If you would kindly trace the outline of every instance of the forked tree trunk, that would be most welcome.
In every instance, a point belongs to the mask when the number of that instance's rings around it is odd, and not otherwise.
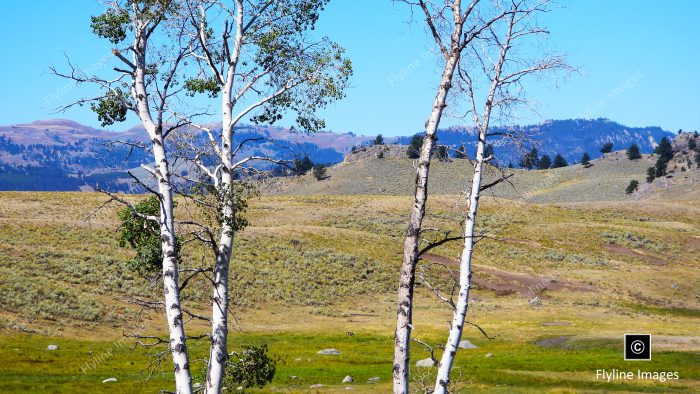
[[[409,379],[410,349],[410,338],[412,326],[412,306],[419,238],[427,200],[428,178],[431,157],[441,116],[446,104],[446,99],[451,85],[454,72],[459,56],[459,50],[453,50],[446,63],[438,90],[429,119],[426,123],[426,129],[416,172],[414,201],[406,233],[398,293],[393,372],[393,381],[394,393],[408,393]]]

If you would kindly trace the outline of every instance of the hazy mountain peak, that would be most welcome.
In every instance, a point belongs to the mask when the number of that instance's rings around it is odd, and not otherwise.
[[[80,129],[95,129],[72,120],[59,118],[52,119],[38,120],[30,123],[29,125],[46,126],[60,127]]]

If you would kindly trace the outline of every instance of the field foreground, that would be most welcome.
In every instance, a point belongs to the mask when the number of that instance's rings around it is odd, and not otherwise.
[[[700,253],[700,203],[696,201],[655,201],[599,202],[537,205],[500,199],[484,199],[480,225],[490,235],[476,246],[475,284],[468,318],[495,339],[484,338],[475,327],[465,329],[464,336],[479,348],[460,351],[454,376],[458,391],[501,392],[700,392]],[[236,317],[230,341],[231,350],[247,344],[266,344],[279,361],[275,381],[258,392],[344,392],[348,386],[356,392],[390,392],[393,341],[394,295],[401,257],[403,231],[410,201],[406,196],[342,196],[264,197],[252,203],[247,215],[251,225],[238,235],[231,282]],[[73,193],[0,193],[0,392],[154,392],[171,389],[169,359],[146,381],[152,349],[136,348],[122,333],[163,334],[163,322],[158,314],[142,311],[130,301],[142,297],[157,297],[159,292],[127,267],[132,251],[117,247],[114,205],[85,220],[105,200],[102,195]],[[414,337],[432,345],[443,343],[450,311],[419,283],[414,320]],[[458,231],[463,203],[458,196],[431,197],[426,226]],[[621,341],[624,333],[652,333],[652,362],[624,362]],[[454,264],[460,245],[454,244],[433,251],[423,262],[428,279],[445,287],[451,278],[430,263]],[[679,380],[639,379],[609,382],[595,375],[598,369],[625,371],[679,372]],[[188,308],[207,314],[208,290],[203,282],[183,292]],[[203,248],[184,249],[183,262],[188,266],[207,265],[210,257]],[[412,368],[413,388],[431,384],[435,368]],[[205,342],[189,341],[195,371],[208,351]],[[417,342],[413,347],[413,362],[430,356]],[[205,325],[191,323],[189,335],[206,332]],[[337,348],[341,355],[318,355],[319,349]],[[193,209],[183,201],[178,208],[184,215]],[[356,382],[341,384],[347,374]],[[100,383],[113,376],[118,382]],[[58,350],[46,350],[48,345],[58,345]]]

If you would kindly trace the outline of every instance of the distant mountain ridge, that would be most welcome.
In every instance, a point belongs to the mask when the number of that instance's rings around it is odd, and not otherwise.
[[[553,158],[557,153],[563,155],[569,163],[580,161],[582,154],[586,152],[594,159],[602,156],[600,149],[605,142],[613,142],[613,150],[620,150],[628,148],[631,144],[635,143],[639,146],[641,153],[651,153],[663,137],[673,137],[673,133],[656,126],[644,127],[629,127],[610,120],[601,118],[593,120],[578,119],[558,120],[549,120],[539,124],[522,126],[495,126],[490,129],[491,133],[515,134],[517,136],[524,136],[522,148],[518,149],[508,138],[496,136],[491,138],[489,142],[494,145],[495,156],[501,164],[506,165],[511,162],[516,166],[524,150],[537,148],[540,154],[546,154]],[[438,143],[457,148],[463,143],[470,154],[475,150],[474,128],[464,127],[452,127],[438,132]],[[401,137],[397,142],[407,144],[411,137]]]
[[[116,141],[144,141],[148,138],[144,130],[137,126],[121,132],[99,130],[67,119],[52,119],[23,124],[0,126],[0,190],[71,191],[98,184],[102,188],[126,192],[132,189],[126,170],[150,163],[150,158],[142,151],[126,145],[110,143]],[[351,133],[342,134],[325,131],[311,134],[299,133],[280,127],[242,125],[237,127],[234,143],[258,137],[265,137],[265,141],[258,141],[248,144],[241,154],[269,156],[281,159],[289,159],[306,154],[317,163],[336,163],[341,161],[352,146],[366,143],[371,137],[357,136]],[[221,130],[220,124],[207,125],[216,132]]]
[[[107,143],[117,140],[144,141],[147,135],[139,126],[120,132],[100,130],[66,119],[50,119],[24,124],[0,126],[0,190],[78,190],[82,187],[98,185],[117,191],[130,191],[130,182],[124,171],[151,162],[145,153],[124,145]],[[606,119],[578,120],[552,120],[535,125],[500,127],[493,127],[492,132],[507,132],[527,135],[530,140],[524,144],[523,149],[538,148],[541,154],[561,154],[570,162],[577,162],[584,151],[593,158],[600,157],[599,147],[605,142],[613,142],[615,149],[624,149],[637,142],[642,153],[650,153],[661,138],[673,135],[659,127],[628,127]],[[265,137],[266,140],[251,144],[243,154],[269,155],[281,159],[289,159],[307,154],[314,162],[332,164],[340,162],[352,148],[369,144],[375,137],[325,131],[310,134],[295,132],[285,128],[273,126],[242,125],[236,129],[236,142],[246,138]],[[456,148],[464,144],[471,156],[474,149],[474,129],[466,127],[453,127],[438,131],[438,143]],[[523,153],[498,138],[493,138],[496,156],[504,166],[509,162],[517,163]],[[411,136],[385,137],[387,143],[409,144]],[[211,129],[220,130],[220,124],[210,124]]]

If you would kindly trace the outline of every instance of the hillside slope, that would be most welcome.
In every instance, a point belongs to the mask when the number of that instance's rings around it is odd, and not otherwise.
[[[98,185],[103,189],[125,192],[133,191],[132,183],[126,171],[149,163],[153,160],[143,151],[114,141],[142,142],[146,136],[142,128],[134,127],[122,132],[104,131],[85,126],[73,121],[62,119],[51,119],[24,124],[0,125],[0,190],[21,191],[77,191]],[[349,133],[344,134],[325,131],[310,134],[295,132],[285,128],[268,126],[240,125],[236,130],[235,143],[251,140],[239,154],[243,156],[252,155],[267,156],[285,160],[307,154],[314,162],[337,163],[343,159],[343,154],[353,146],[366,142],[370,138]],[[220,124],[207,125],[214,130],[220,130]],[[204,139],[200,139],[201,145],[205,144]]]
[[[487,341],[474,326],[465,327],[464,337],[479,347],[459,352],[456,367],[471,391],[483,393],[658,392],[698,392],[700,385],[698,321],[700,314],[700,221],[699,201],[591,203],[562,206],[526,204],[486,197],[482,202],[479,225],[493,236],[477,243],[469,319],[497,339]],[[236,235],[235,263],[231,268],[232,329],[228,340],[232,351],[249,344],[268,344],[272,356],[280,360],[273,383],[256,393],[346,393],[343,377],[354,376],[353,393],[390,393],[396,284],[401,261],[403,233],[411,198],[386,196],[268,196],[253,200],[246,216],[252,225]],[[88,221],[84,218],[105,202],[105,196],[97,193],[4,193],[0,193],[0,377],[0,392],[45,393],[151,393],[172,388],[172,364],[163,362],[149,381],[144,381],[151,349],[132,349],[132,338],[123,337],[142,326],[148,334],[162,336],[166,322],[157,312],[142,311],[129,301],[143,297],[159,299],[162,292],[127,267],[133,251],[117,246],[116,205],[110,205]],[[631,367],[621,353],[623,333],[631,331],[654,333],[653,370],[679,371],[681,379],[662,383],[651,380],[594,383],[595,368],[624,370]],[[416,338],[430,344],[444,343],[445,325],[451,311],[418,282],[414,320]],[[459,231],[461,215],[456,196],[431,197],[425,226]],[[211,312],[207,279],[200,278],[181,292],[187,308],[203,315]],[[182,250],[182,268],[203,268],[212,262],[206,248],[189,242]],[[461,245],[453,242],[432,250],[424,259],[453,264]],[[194,370],[201,370],[208,350],[206,339],[188,341]],[[448,291],[449,280],[422,262],[434,284]],[[209,332],[206,324],[193,321],[188,326],[189,336]],[[177,212],[184,217],[192,209],[180,198]],[[320,349],[338,348],[340,355],[328,356],[316,354]],[[412,353],[416,360],[430,356],[418,345]],[[528,303],[535,294],[541,298],[541,306]],[[58,351],[46,351],[48,344],[58,345]],[[118,382],[100,383],[111,376]]]
[[[101,188],[126,192],[134,191],[125,170],[151,162],[145,153],[126,145],[110,143],[116,140],[131,141],[143,141],[145,134],[138,126],[121,132],[98,130],[66,119],[50,119],[26,124],[0,125],[0,190],[75,191],[99,184]],[[525,135],[541,152],[552,156],[560,152],[570,162],[579,161],[583,152],[588,152],[592,158],[600,157],[599,146],[605,142],[613,142],[616,149],[624,149],[632,143],[637,143],[642,153],[649,153],[661,138],[671,134],[658,127],[629,127],[604,119],[590,120],[550,120],[537,125],[494,127],[494,131],[509,132]],[[240,152],[241,156],[253,155],[274,157],[279,160],[287,160],[308,155],[315,163],[337,164],[354,147],[366,146],[374,137],[327,131],[304,133],[277,126],[241,125],[236,128],[235,144],[249,139],[247,147]],[[464,143],[468,153],[474,151],[472,130],[467,128],[452,128],[439,131],[439,143],[457,149]],[[517,163],[523,153],[504,146],[500,148],[498,139],[494,140],[496,154],[502,166],[510,162]],[[385,138],[387,142],[406,145],[410,140],[411,136]],[[207,124],[216,133],[220,128],[220,124]],[[200,135],[202,144],[206,143],[205,138]],[[267,161],[259,166],[268,166]]]
[[[510,184],[504,183],[491,190],[493,196],[529,202],[567,202],[629,200],[637,198],[625,194],[625,189],[632,178],[644,183],[647,168],[654,165],[655,157],[643,154],[642,159],[632,161],[627,159],[623,150],[611,153],[600,159],[592,161],[593,166],[585,168],[581,165],[572,165],[567,167],[547,170],[535,170],[507,169],[513,173]],[[405,158],[377,158],[370,155],[366,159],[346,162],[330,167],[327,180],[318,181],[310,175],[289,179],[272,179],[264,186],[263,191],[270,194],[297,195],[330,194],[349,195],[372,194],[385,195],[409,195],[413,192],[414,178],[413,160]],[[459,194],[466,190],[473,170],[469,160],[453,159],[447,162],[434,161],[431,165],[430,192],[437,195]],[[499,171],[491,166],[487,172],[486,183],[494,180]]]
[[[697,184],[700,184],[700,134],[686,132],[680,134],[673,140],[672,145],[673,156],[667,165],[667,173],[665,176],[657,177],[650,182],[643,182],[640,186],[636,194],[642,198],[665,199],[683,197],[687,199],[700,199],[700,189]]]

